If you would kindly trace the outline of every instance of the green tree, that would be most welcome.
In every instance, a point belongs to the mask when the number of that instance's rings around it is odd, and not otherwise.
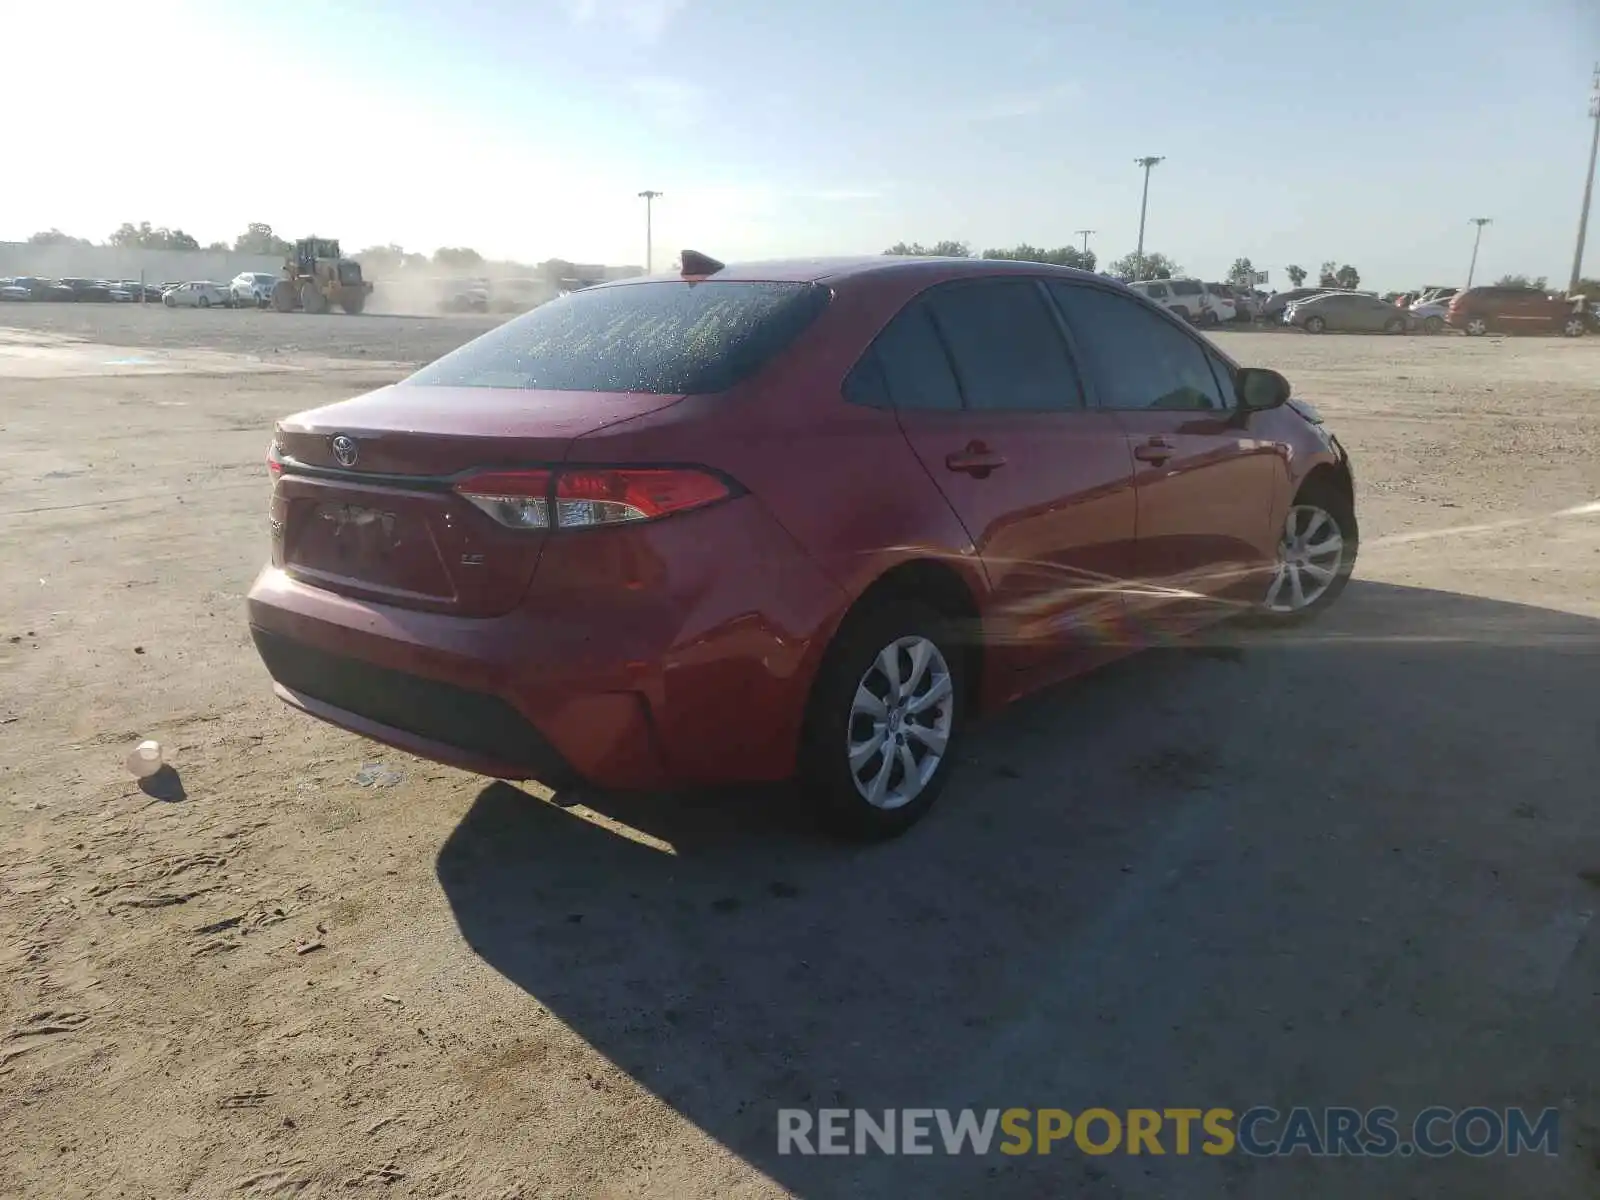
[[[53,226],[50,230],[37,232],[28,237],[28,244],[39,246],[58,246],[62,245],[79,246],[89,246],[93,244],[87,239],[75,237],[66,234]]]
[[[967,258],[971,256],[969,245],[964,242],[945,240],[936,243],[930,247],[925,247],[918,243],[899,242],[882,252],[885,256],[950,257]]]
[[[229,243],[222,241],[214,241],[206,246],[206,250],[211,252],[228,253],[230,250]]]
[[[484,260],[476,250],[464,247],[441,247],[435,251],[432,261],[435,265],[459,269],[471,268],[482,264]]]
[[[236,253],[268,256],[287,257],[293,250],[292,243],[276,235],[269,224],[261,223],[249,223],[245,231],[234,240],[233,248]]]
[[[1092,272],[1096,267],[1097,259],[1095,253],[1070,246],[1064,246],[1049,250],[1025,244],[1021,244],[1011,249],[985,249],[980,257],[991,260],[1031,262],[1065,266]]]
[[[182,230],[165,227],[152,227],[151,222],[145,221],[136,226],[128,222],[123,223],[108,239],[111,245],[122,247],[169,250],[197,250],[201,247],[196,239]]]
[[[1322,264],[1319,274],[1319,286],[1326,288],[1335,288],[1339,286],[1337,275],[1337,264],[1331,259]]]
[[[1235,260],[1227,273],[1226,282],[1233,285],[1245,288],[1254,288],[1255,282],[1256,270],[1248,257],[1240,257]]]
[[[1523,274],[1507,274],[1496,280],[1494,286],[1499,287],[1512,287],[1527,288],[1543,292],[1547,289],[1548,281],[1546,276],[1531,278]]]
[[[1151,252],[1141,256],[1136,253],[1130,253],[1108,265],[1106,273],[1125,282],[1130,282],[1171,278],[1182,273],[1182,267],[1169,257],[1159,252]]]
[[[1600,300],[1600,279],[1591,279],[1579,278],[1577,289],[1570,294],[1575,295],[1582,295],[1592,300]]]
[[[1286,274],[1293,288],[1300,288],[1307,277],[1307,272],[1302,266],[1291,264],[1286,269]]]
[[[1338,286],[1347,290],[1354,290],[1358,288],[1360,283],[1360,277],[1358,271],[1352,266],[1344,263],[1335,273],[1335,279]]]

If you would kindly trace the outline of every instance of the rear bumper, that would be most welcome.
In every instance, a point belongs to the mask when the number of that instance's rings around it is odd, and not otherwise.
[[[302,583],[276,567],[261,571],[247,599],[250,630],[280,698],[319,719],[426,758],[496,777],[558,783],[578,779],[605,788],[634,789],[776,780],[792,775],[804,708],[819,651],[819,632],[832,627],[845,598],[752,498],[651,527],[550,540],[530,593],[516,609],[502,617],[474,618],[373,604]],[[624,584],[611,578],[618,569],[654,577],[653,585]]]

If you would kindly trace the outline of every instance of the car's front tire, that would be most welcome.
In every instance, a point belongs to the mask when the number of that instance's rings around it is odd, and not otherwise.
[[[1437,335],[1442,333],[1445,327],[1445,322],[1441,317],[1434,315],[1425,318],[1423,324],[1424,332],[1430,335]]]
[[[1465,322],[1464,331],[1467,336],[1479,337],[1484,336],[1490,332],[1489,322],[1483,317],[1472,317]]]
[[[1574,314],[1564,319],[1561,326],[1562,335],[1568,337],[1582,337],[1587,331],[1586,322],[1582,316]]]
[[[1277,564],[1257,611],[1267,624],[1288,624],[1310,619],[1331,606],[1342,592],[1353,571],[1359,545],[1359,528],[1349,494],[1325,478],[1314,478],[1302,486],[1288,512],[1277,549]]]
[[[1326,327],[1324,318],[1317,316],[1311,316],[1304,323],[1303,329],[1307,332],[1313,334],[1319,334],[1323,333]]]
[[[960,636],[954,624],[921,602],[895,597],[870,602],[870,608],[850,615],[828,651],[812,691],[801,746],[800,779],[826,826],[838,834],[859,840],[878,840],[901,834],[927,813],[948,781],[965,718],[966,661]]]

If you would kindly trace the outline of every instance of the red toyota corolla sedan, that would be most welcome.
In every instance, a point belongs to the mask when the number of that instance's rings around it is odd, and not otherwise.
[[[248,596],[250,629],[280,698],[316,717],[425,757],[503,778],[638,789],[800,778],[834,826],[865,838],[898,833],[926,813],[947,780],[969,718],[1037,688],[1236,613],[1294,622],[1330,605],[1353,569],[1358,537],[1347,453],[1277,372],[1238,366],[1186,325],[1105,277],[1029,263],[883,258],[729,266],[685,251],[683,275],[622,281],[577,292],[509,322],[388,388],[281,421],[271,448],[271,560]]]

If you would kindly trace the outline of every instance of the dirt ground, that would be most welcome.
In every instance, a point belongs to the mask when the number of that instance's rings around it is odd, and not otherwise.
[[[241,598],[266,554],[266,440],[273,418],[379,385],[471,336],[490,322],[16,306],[0,309],[0,514],[0,1194],[8,1196],[806,1197],[1587,1197],[1600,1192],[1600,937],[1591,925],[1600,882],[1600,340],[1375,338],[1226,333],[1218,339],[1240,360],[1282,368],[1354,452],[1365,540],[1356,580],[1329,618],[1295,637],[1224,637],[1152,652],[1018,706],[982,727],[937,813],[908,838],[873,849],[842,848],[814,837],[776,792],[605,800],[572,808],[386,750],[297,716],[274,701],[246,634]],[[1149,1157],[807,1158],[777,1154],[778,1107],[1247,1106],[1548,1106],[1562,1110],[1559,1155],[1475,1160]],[[121,764],[141,737],[165,742],[175,771],[146,794]]]

